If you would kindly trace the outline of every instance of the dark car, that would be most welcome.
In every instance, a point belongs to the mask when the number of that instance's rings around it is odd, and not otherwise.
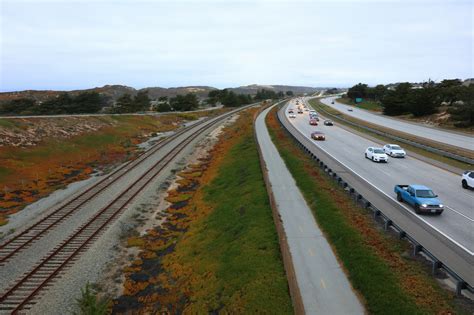
[[[323,132],[319,131],[315,131],[311,133],[311,138],[315,140],[320,140],[324,141],[325,139],[325,134]]]
[[[330,120],[325,120],[324,123],[325,126],[333,126],[333,122]]]

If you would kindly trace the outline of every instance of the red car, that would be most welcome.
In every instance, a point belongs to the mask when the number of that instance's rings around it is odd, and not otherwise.
[[[325,134],[323,132],[319,131],[316,131],[311,133],[311,138],[315,140],[320,140],[324,141],[325,139]]]
[[[310,119],[309,122],[310,125],[314,125],[317,126],[318,125],[318,121],[315,119]]]

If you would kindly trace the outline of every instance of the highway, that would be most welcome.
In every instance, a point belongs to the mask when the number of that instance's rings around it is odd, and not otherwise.
[[[453,240],[472,255],[474,251],[474,192],[461,189],[460,175],[449,172],[408,156],[403,159],[390,158],[388,164],[379,164],[364,158],[364,153],[366,148],[370,146],[381,146],[373,142],[336,126],[325,126],[321,123],[318,127],[309,125],[308,112],[297,114],[295,118],[289,121],[308,138],[313,130],[320,130],[326,133],[327,141],[313,141],[314,145],[319,147],[340,161],[384,193],[395,198],[393,190],[395,184],[421,184],[431,187],[445,205],[445,210],[441,216],[424,215],[420,217],[441,233]],[[416,215],[408,205],[406,210]]]
[[[337,96],[333,96],[321,99],[322,103],[340,111],[349,116],[388,128],[411,134],[415,136],[432,140],[442,143],[474,151],[474,138],[469,136],[428,127],[419,124],[403,121],[378,114],[374,114],[369,111],[340,103],[336,101]],[[352,112],[348,111],[349,108],[353,108]],[[331,104],[333,100],[335,104]]]

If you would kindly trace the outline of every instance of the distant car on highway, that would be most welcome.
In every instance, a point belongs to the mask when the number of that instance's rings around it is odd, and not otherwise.
[[[288,111],[288,113],[294,113],[293,107],[292,109],[291,107]]]
[[[325,120],[324,123],[325,126],[333,126],[333,124],[332,120]]]
[[[324,141],[325,139],[325,134],[323,132],[319,131],[315,131],[311,133],[311,138],[315,140],[319,140]]]
[[[385,145],[384,145],[383,149],[386,154],[392,157],[403,157],[403,159],[406,155],[406,152],[399,146],[395,144],[387,144]]]
[[[365,152],[365,158],[371,159],[372,161],[377,162],[388,162],[388,158],[387,154],[385,154],[382,148],[372,147],[368,147]]]
[[[298,114],[303,114],[303,110],[302,109],[298,109]]]
[[[352,112],[354,110],[352,108],[348,108],[348,111]]]
[[[296,115],[293,113],[289,115],[289,118],[296,118]]]
[[[334,100],[333,102],[332,100],[331,104],[335,104]]]
[[[474,171],[465,171],[462,175],[462,181],[461,181],[463,189],[473,188],[474,190]]]
[[[444,206],[437,197],[438,197],[431,189],[425,186],[421,185],[395,185],[394,190],[397,196],[397,200],[400,202],[406,202],[412,206],[417,214],[424,213],[431,213],[440,214],[444,211]]]
[[[318,125],[318,121],[315,119],[310,119],[309,122],[310,125],[314,125],[317,126]]]

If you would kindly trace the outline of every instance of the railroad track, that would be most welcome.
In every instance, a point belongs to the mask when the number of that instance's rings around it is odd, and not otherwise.
[[[52,285],[52,281],[59,276],[78,259],[81,253],[87,250],[100,235],[106,231],[108,226],[115,221],[126,208],[126,207],[147,185],[161,173],[187,145],[212,126],[222,121],[241,109],[223,115],[214,120],[205,122],[190,136],[179,142],[174,148],[158,161],[116,197],[89,219],[43,258],[29,271],[24,274],[9,288],[0,296],[0,312],[6,312],[14,314],[30,309],[37,299],[46,288]],[[47,228],[45,225],[37,228]],[[26,230],[25,238],[28,234]],[[36,235],[34,231],[31,235]]]
[[[124,176],[133,170],[148,158],[169,143],[190,129],[197,126],[193,125],[179,131],[170,137],[160,141],[154,145],[148,150],[144,152],[131,162],[123,165],[115,170],[100,181],[96,183],[64,203],[59,205],[59,207],[37,222],[20,233],[0,245],[0,266],[4,265],[7,260],[14,256],[44,235],[53,227],[59,224],[74,214],[74,212],[81,208],[93,198],[101,193],[105,189],[116,182]],[[209,119],[201,121],[204,123]]]

